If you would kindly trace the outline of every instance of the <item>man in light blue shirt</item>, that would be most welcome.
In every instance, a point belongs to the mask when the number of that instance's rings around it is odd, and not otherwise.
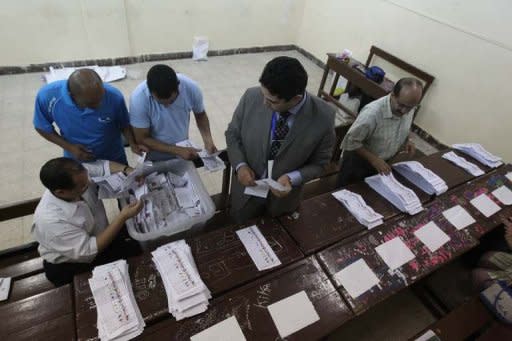
[[[147,80],[138,85],[131,95],[130,102],[130,123],[133,128],[136,140],[150,149],[148,159],[155,161],[166,160],[176,157],[191,160],[198,157],[197,150],[192,148],[176,146],[178,142],[188,139],[189,133],[190,111],[194,113],[195,120],[202,137],[205,149],[210,153],[215,153],[217,149],[212,139],[208,117],[205,111],[202,94],[196,82],[181,74],[177,74],[169,66],[160,64],[152,67],[147,74]]]
[[[51,83],[41,88],[36,98],[33,122],[36,131],[46,139],[64,149],[64,156],[69,157],[82,161],[91,161],[99,159],[115,161],[123,164],[127,164],[121,133],[125,136],[134,153],[140,154],[142,147],[136,144],[129,122],[128,112],[121,92],[108,84],[104,84],[98,74],[90,69],[78,69],[68,79]],[[55,129],[54,124],[60,129],[58,134]]]

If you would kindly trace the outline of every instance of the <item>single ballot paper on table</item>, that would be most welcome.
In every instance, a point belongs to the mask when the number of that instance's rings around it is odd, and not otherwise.
[[[9,295],[11,283],[11,278],[9,277],[5,278],[0,278],[0,301],[6,301]]]
[[[334,277],[347,291],[352,298],[355,299],[370,289],[374,286],[379,284],[380,280],[370,268],[367,264],[364,259],[361,258],[346,267],[335,274]]]
[[[281,262],[259,229],[256,225],[252,225],[252,226],[236,231],[239,238],[259,271],[266,270],[281,265]]]
[[[227,340],[232,341],[245,341],[246,339],[242,331],[238,322],[234,316],[228,318],[204,330],[199,333],[192,336],[190,340],[193,341],[223,341]]]
[[[425,225],[414,232],[415,236],[432,252],[436,251],[445,244],[450,241],[450,237],[437,226],[434,222],[431,221]]]
[[[471,204],[481,212],[484,216],[489,217],[502,209],[484,193],[476,197],[470,201]]]
[[[447,210],[443,211],[443,215],[452,225],[456,227],[457,230],[461,230],[472,224],[476,222],[476,221],[461,205],[457,205]]]
[[[392,270],[396,269],[407,263],[415,258],[415,256],[402,240],[400,237],[396,237],[382,244],[375,248],[375,249],[378,254],[388,266]]]
[[[285,338],[290,335],[320,320],[320,318],[308,296],[304,290],[291,296],[269,305],[267,308],[275,324],[281,338]]]
[[[512,205],[512,192],[508,187],[503,185],[492,192],[490,193],[495,197],[503,204],[509,206],[507,205]]]

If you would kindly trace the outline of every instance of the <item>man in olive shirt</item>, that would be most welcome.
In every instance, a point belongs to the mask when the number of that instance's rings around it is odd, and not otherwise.
[[[392,171],[388,161],[394,157],[401,151],[405,152],[412,156],[415,151],[415,146],[409,138],[410,130],[416,108],[422,98],[423,86],[421,82],[414,78],[402,78],[395,85],[391,94],[373,101],[363,108],[342,142],[343,153],[340,172],[338,179],[338,185],[343,186],[360,181],[367,177],[377,173],[388,174]]]

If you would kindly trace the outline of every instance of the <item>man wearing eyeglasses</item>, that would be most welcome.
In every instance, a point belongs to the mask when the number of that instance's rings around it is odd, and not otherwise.
[[[411,156],[415,153],[415,147],[409,136],[415,110],[422,97],[423,91],[423,84],[415,78],[402,78],[395,85],[391,93],[370,103],[364,107],[347,133],[342,143],[343,154],[338,182],[338,186],[345,186],[351,183],[362,181],[363,179],[376,173],[387,174],[391,173],[391,166],[387,163],[401,151]]]
[[[187,160],[192,160],[198,157],[198,150],[194,148],[175,146],[178,142],[188,139],[189,133],[190,112],[192,111],[203,140],[205,149],[211,154],[217,151],[211,135],[209,120],[204,108],[202,92],[196,82],[181,74],[176,74],[172,68],[166,65],[160,64],[152,67],[147,74],[147,80],[138,85],[130,97],[130,123],[133,128],[136,141],[151,149],[147,159],[154,161],[166,160],[177,157]]]

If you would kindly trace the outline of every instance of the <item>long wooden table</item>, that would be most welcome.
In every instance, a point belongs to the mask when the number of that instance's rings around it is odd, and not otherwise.
[[[278,220],[262,219],[255,221],[283,264],[279,267],[265,271],[258,271],[235,233],[241,226],[229,226],[188,239],[201,276],[213,294],[209,311],[177,323],[168,312],[165,290],[149,254],[128,259],[130,276],[136,299],[147,325],[141,338],[155,339],[188,337],[215,323],[228,314],[236,317],[247,339],[265,339],[277,337],[277,332],[266,310],[256,305],[265,306],[302,290],[307,292],[321,318],[318,322],[290,336],[291,339],[317,339],[328,334],[354,316],[359,314],[398,291],[415,282],[478,244],[478,238],[500,224],[500,219],[511,214],[512,208],[500,205],[504,209],[487,219],[469,204],[469,200],[482,193],[488,193],[502,185],[512,188],[512,184],[504,175],[512,169],[509,165],[493,170],[483,167],[488,172],[485,176],[474,178],[442,159],[438,154],[418,160],[435,171],[448,183],[451,190],[435,199],[418,192],[427,210],[415,216],[404,215],[361,182],[348,188],[361,194],[368,203],[387,218],[385,224],[369,231],[363,227],[328,193],[302,202],[298,218],[282,217]],[[0,330],[11,339],[45,338],[56,337],[63,339],[97,339],[96,311],[87,281],[91,274],[87,273],[75,277],[74,285],[55,289],[41,287],[35,276],[19,275],[15,267],[0,269],[1,274],[15,276],[11,297],[18,300],[0,306]],[[335,273],[362,256],[381,279],[381,285],[353,300],[335,277]],[[374,250],[374,246],[399,235],[416,255],[416,259],[394,272],[389,272]],[[433,219],[452,240],[432,255],[414,236],[413,231]],[[457,204],[463,205],[478,222],[461,231],[455,230],[441,215],[441,211]],[[27,298],[21,294],[24,289],[36,293],[43,292]],[[30,268],[40,260],[27,261],[26,266],[30,274]],[[265,291],[267,287],[272,287],[272,293]],[[261,304],[262,297],[266,298],[265,304]],[[71,299],[74,295],[74,306]]]

